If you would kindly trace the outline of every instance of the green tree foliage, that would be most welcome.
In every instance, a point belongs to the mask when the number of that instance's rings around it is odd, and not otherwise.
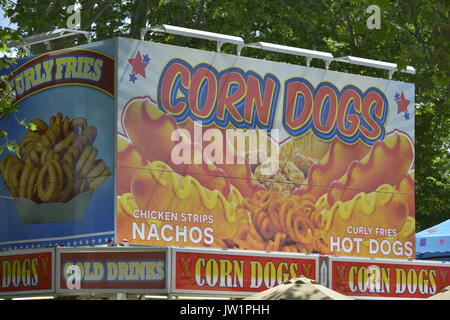
[[[15,59],[11,57],[11,50],[7,45],[9,41],[21,41],[20,33],[19,32],[8,27],[0,28],[0,69],[10,67],[15,61]],[[18,108],[18,106],[13,103],[14,98],[14,94],[10,84],[8,83],[6,74],[5,76],[0,76],[0,117],[11,117]],[[17,143],[8,137],[8,133],[0,127],[0,155],[5,148],[12,152],[17,152]],[[3,0],[0,0],[0,6],[5,7],[7,1]],[[28,125],[23,119],[18,123],[26,126]]]
[[[81,29],[92,31],[96,40],[119,36],[139,38],[140,29],[150,25],[169,24],[244,37],[246,42],[263,41],[330,52],[336,57],[350,55],[397,63],[400,70],[409,64],[416,68],[416,76],[397,72],[393,79],[416,83],[416,213],[418,230],[450,218],[450,163],[449,159],[450,141],[449,74],[449,39],[450,35],[449,4],[447,0],[418,0],[412,1],[394,0],[257,0],[138,0],[134,1],[106,0],[99,1],[79,0],[81,7]],[[65,27],[68,16],[65,9],[74,0],[17,0],[16,4],[7,0],[6,11],[12,22],[16,23],[23,36]],[[146,39],[208,50],[215,50],[215,44],[207,41],[174,36],[153,34]],[[267,52],[245,47],[243,55],[304,65],[304,58]],[[387,72],[334,62],[329,67],[336,70],[385,77]],[[368,29],[366,23],[369,16],[365,9],[371,5],[378,5],[381,10],[381,29]],[[84,38],[65,38],[46,47],[33,47],[35,53],[82,43]],[[222,51],[234,54],[235,47],[224,45]],[[311,65],[323,68],[323,61],[313,61]]]

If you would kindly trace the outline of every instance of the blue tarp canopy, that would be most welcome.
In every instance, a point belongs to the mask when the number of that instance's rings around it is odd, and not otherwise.
[[[439,260],[450,261],[450,219],[435,226],[431,227],[416,234],[416,255],[417,259],[430,259]]]

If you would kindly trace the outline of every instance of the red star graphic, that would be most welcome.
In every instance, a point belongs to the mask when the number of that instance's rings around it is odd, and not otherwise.
[[[403,92],[402,91],[400,98],[396,102],[398,106],[398,109],[397,114],[399,114],[402,112],[407,112],[408,110],[408,105],[409,105],[411,101],[405,98],[405,96]]]
[[[135,58],[128,59],[129,63],[132,65],[132,73],[141,75],[145,79],[146,77],[145,72],[145,68],[147,65],[142,59],[141,53],[138,51]]]

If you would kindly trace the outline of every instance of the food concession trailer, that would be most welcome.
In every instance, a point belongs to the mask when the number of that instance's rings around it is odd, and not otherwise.
[[[1,190],[0,207],[0,295],[7,297],[26,295],[76,296],[123,294],[175,296],[192,295],[240,298],[267,289],[298,275],[310,277],[344,294],[359,298],[426,298],[449,284],[449,264],[415,260],[414,165],[414,84],[391,80],[396,64],[382,63],[372,65],[389,70],[389,80],[328,70],[330,64],[343,62],[370,65],[373,61],[354,57],[334,58],[331,54],[264,43],[247,44],[240,38],[163,25],[152,30],[202,37],[218,43],[217,53],[147,41],[130,39],[116,38],[19,59],[16,65],[2,71],[14,92],[14,102],[20,106],[17,117],[0,119],[1,125],[18,144],[18,154],[5,152],[0,157]],[[307,67],[240,56],[245,47],[295,54],[307,57]],[[219,53],[223,43],[237,45],[237,55]],[[308,67],[312,59],[324,60],[325,68]],[[32,130],[19,125],[15,118],[32,122]]]

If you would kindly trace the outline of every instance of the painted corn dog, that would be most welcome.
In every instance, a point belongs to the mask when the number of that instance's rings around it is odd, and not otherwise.
[[[152,224],[156,224],[158,227],[162,225],[162,221],[152,219],[148,219],[135,216],[135,210],[140,209],[136,202],[132,193],[125,193],[117,197],[117,227],[118,232],[116,237],[118,242],[128,238],[129,236],[133,234],[133,223],[139,224],[144,223],[148,225]],[[148,244],[148,241],[137,238],[132,241],[139,244]],[[164,245],[164,241],[157,241],[153,240],[152,243],[154,245]]]
[[[161,161],[168,164],[172,170],[182,175],[189,175],[194,177],[203,185],[209,189],[217,189],[227,196],[230,191],[230,184],[224,171],[219,168],[206,159],[200,147],[191,141],[189,137],[185,136],[173,117],[169,114],[161,112],[157,107],[149,98],[144,99],[136,99],[126,106],[123,115],[123,123],[126,133],[133,145],[146,161]],[[187,145],[192,152],[189,164],[177,162],[172,158],[172,152],[176,152],[179,143]],[[172,133],[178,133],[180,142],[172,139]],[[203,158],[203,162],[197,164],[195,160],[200,154]],[[149,147],[149,137],[152,137],[151,143],[151,147]],[[211,176],[221,178],[219,179],[211,179]]]
[[[394,226],[398,228],[401,228],[409,215],[409,209],[407,197],[405,195],[397,193],[394,187],[387,184],[383,184],[374,192],[367,194],[363,192],[359,193],[351,200],[344,202],[340,201],[336,202],[330,207],[326,200],[326,195],[324,195],[317,201],[316,205],[318,210],[322,210],[325,232],[328,230],[340,230],[344,235],[346,227],[350,222],[355,225],[372,225],[382,227]],[[390,219],[386,219],[386,215],[389,215]],[[388,212],[387,208],[392,209]]]
[[[353,226],[360,228],[364,228],[370,231],[358,234],[362,240],[359,252],[356,246],[353,248],[352,255],[358,255],[363,256],[369,254],[369,239],[376,237],[379,241],[386,239],[393,243],[396,239],[404,240],[413,236],[415,223],[414,216],[414,207],[411,207],[410,197],[414,187],[411,184],[411,177],[407,175],[395,186],[384,184],[378,187],[376,191],[370,193],[360,192],[353,198],[347,202],[338,201],[331,205],[327,202],[327,193],[320,197],[316,204],[316,208],[322,215],[323,228],[319,231],[322,238],[328,247],[324,252],[329,252],[331,240],[341,239],[346,237]]]
[[[400,193],[408,194],[409,204],[408,202],[409,208],[415,208],[415,171],[413,170],[402,179],[398,185],[398,189]],[[414,210],[410,210],[410,214],[411,216],[415,216],[414,214]]]
[[[136,149],[143,157],[146,161],[162,161],[169,164],[172,168],[173,165],[171,157],[172,150],[177,143],[171,140],[171,135],[178,127],[174,118],[169,114],[161,112],[153,103],[150,99],[137,99],[130,102],[125,108],[122,117],[123,125],[126,134]],[[180,164],[179,170],[183,171]],[[149,141],[151,141],[151,147],[149,147]]]
[[[122,135],[117,135],[117,158],[118,172],[121,172],[117,176],[117,194],[121,195],[127,193],[131,192],[131,181],[139,175],[140,170],[146,163],[142,156],[137,150],[131,143],[129,139]]]
[[[412,166],[414,155],[413,146],[408,137],[399,133],[395,133],[388,136],[384,139],[376,142],[370,152],[360,160],[352,162],[348,168],[346,173],[339,179],[330,184],[327,194],[327,200],[331,206],[338,201],[349,201],[357,194],[362,191],[369,192],[374,189],[383,184],[394,185],[398,184]],[[385,171],[391,173],[388,175],[383,175]]]
[[[416,172],[412,171],[404,177],[400,182],[397,187],[398,191],[403,194],[406,194],[408,198],[409,215],[405,224],[399,232],[399,239],[408,239],[411,241],[415,241],[415,186],[414,177],[415,173]]]
[[[175,212],[201,212],[208,215],[212,215],[214,220],[214,237],[220,239],[225,239],[233,237],[238,231],[238,224],[241,219],[236,214],[235,207],[242,202],[242,196],[236,188],[232,187],[229,196],[225,197],[220,191],[207,189],[196,179],[191,176],[183,176],[175,172],[165,163],[161,161],[154,161],[144,166],[142,174],[132,182],[132,193],[138,206],[144,210],[151,209],[156,206],[160,209],[169,208]]]

